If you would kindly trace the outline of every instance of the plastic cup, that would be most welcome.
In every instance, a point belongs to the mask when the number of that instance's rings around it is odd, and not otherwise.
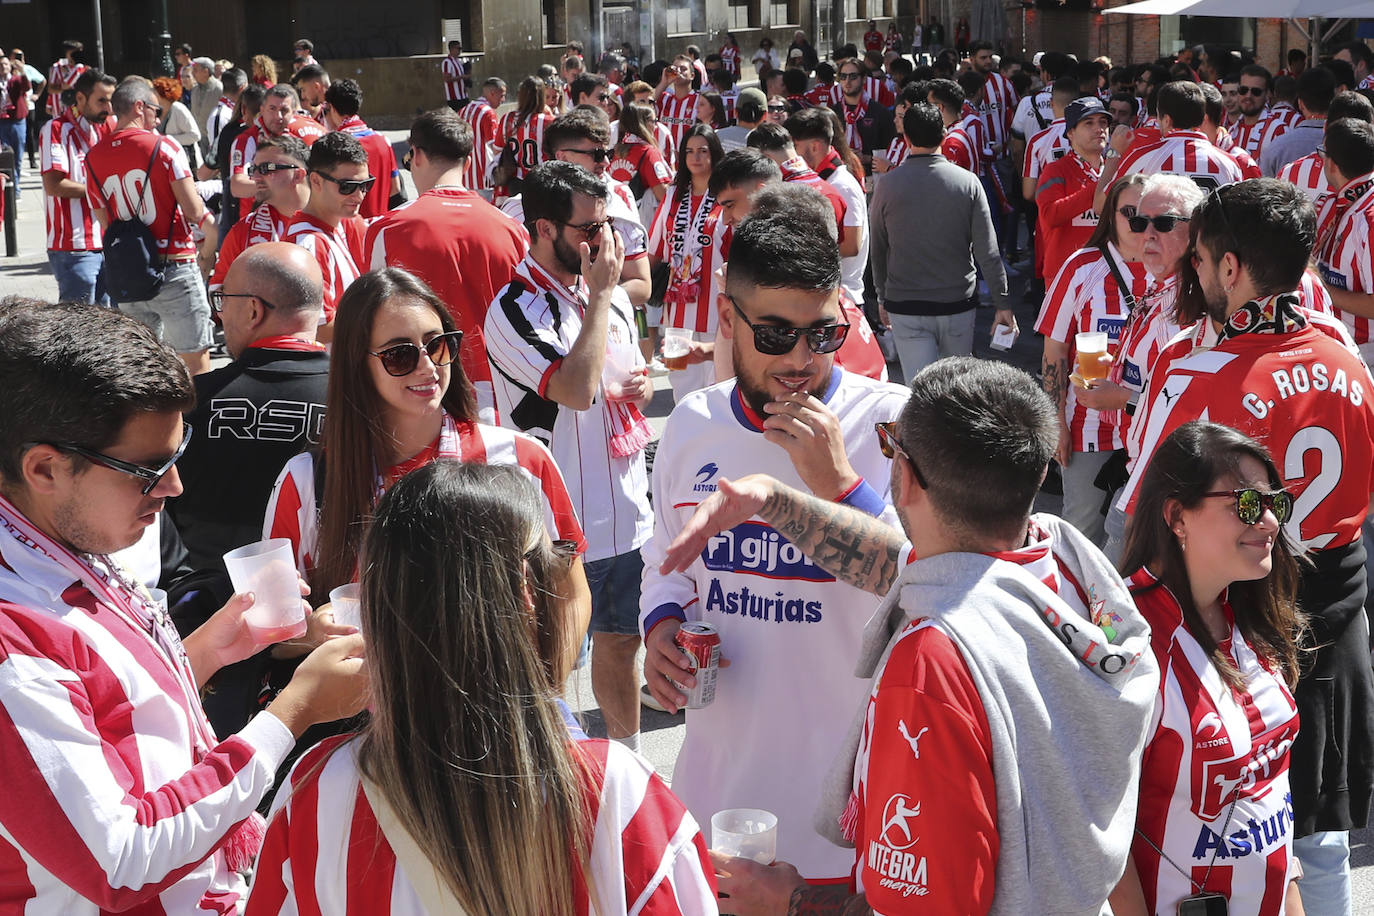
[[[356,582],[337,587],[330,592],[330,604],[335,623],[355,627],[361,630],[360,586]]]
[[[663,340],[663,363],[670,370],[682,370],[687,368],[687,357],[691,348],[692,334],[690,330],[679,328],[665,328]]]
[[[1077,353],[1077,370],[1080,377],[1086,380],[1104,379],[1108,373],[1108,367],[1100,361],[1100,357],[1107,355],[1107,334],[1103,332],[1082,332],[1075,335],[1075,345]]]
[[[236,593],[254,592],[256,601],[245,614],[245,621],[259,646],[276,643],[302,635],[306,629],[305,609],[301,597],[297,573],[289,539],[279,538],[257,542],[224,554],[224,561]]]
[[[604,361],[601,379],[604,396],[608,400],[623,400],[625,396],[625,386],[633,377],[632,372],[608,351]]]
[[[777,816],[765,810],[750,808],[738,808],[719,811],[711,816],[711,849],[730,856],[750,859],[764,865],[772,864],[776,860]]]

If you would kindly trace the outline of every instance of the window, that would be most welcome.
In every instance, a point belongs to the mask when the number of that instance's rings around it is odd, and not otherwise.
[[[797,0],[786,0],[786,2],[776,2],[776,0],[770,0],[770,27],[775,29],[785,26],[794,26],[800,23]]]
[[[730,31],[754,28],[758,28],[758,12],[759,8],[757,0],[729,0],[727,21]]]
[[[566,33],[567,19],[566,0],[541,0],[541,16],[543,40],[545,46],[565,46],[567,41]]]
[[[859,20],[861,17],[860,0],[844,0],[845,20]]]
[[[441,53],[447,53],[447,41],[457,39],[462,41],[465,53],[483,51],[484,41],[481,3],[473,3],[468,0],[443,0],[440,7],[442,15],[441,22]]]
[[[702,31],[702,23],[704,19],[704,13],[702,0],[668,0],[666,15],[666,30],[669,35],[680,34],[690,34]]]

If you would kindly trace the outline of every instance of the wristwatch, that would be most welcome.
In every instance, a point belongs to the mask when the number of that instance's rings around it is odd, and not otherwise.
[[[1104,159],[1115,159],[1120,157],[1120,152],[1109,146],[1104,153]]]

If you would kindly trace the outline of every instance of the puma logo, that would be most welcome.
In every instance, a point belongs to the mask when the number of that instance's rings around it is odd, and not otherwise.
[[[910,747],[913,753],[914,759],[920,759],[919,740],[930,728],[924,727],[913,737],[909,732],[903,720],[899,720],[899,731]]]
[[[1160,393],[1166,402],[1166,406],[1170,406],[1171,402],[1179,395],[1170,393],[1167,388],[1163,388]]]

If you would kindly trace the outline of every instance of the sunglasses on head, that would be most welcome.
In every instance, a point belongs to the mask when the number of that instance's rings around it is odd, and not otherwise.
[[[365,194],[371,190],[377,179],[373,177],[362,179],[338,179],[322,171],[317,170],[315,174],[336,185],[342,195],[347,196],[361,191]]]
[[[181,443],[167,461],[157,468],[152,468],[108,456],[100,452],[70,443],[51,443],[52,447],[76,454],[97,465],[138,478],[146,482],[141,491],[142,495],[148,495],[171,469],[185,452],[191,439],[192,429],[189,424],[183,422]]]
[[[290,171],[303,169],[303,167],[296,164],[267,162],[265,163],[250,165],[247,170],[248,176],[261,175],[268,175],[280,171]]]
[[[1272,511],[1278,523],[1284,525],[1292,515],[1293,497],[1288,491],[1282,489],[1270,492],[1263,492],[1256,488],[1249,487],[1226,491],[1204,492],[1205,497],[1234,498],[1237,517],[1246,525],[1253,525],[1259,522],[1265,509]]]
[[[817,354],[829,354],[839,349],[846,339],[850,324],[834,324],[808,328],[775,325],[753,324],[739,306],[734,297],[727,294],[736,312],[753,333],[755,349],[765,355],[783,355],[792,352],[799,338],[805,336],[810,351]]]
[[[392,377],[403,377],[413,372],[419,364],[422,347],[412,342],[406,342],[387,347],[378,351],[369,351],[371,355],[380,359],[384,370]],[[463,335],[462,331],[455,330],[437,335],[423,344],[423,350],[432,364],[439,367],[450,365],[457,358]]]
[[[1137,215],[1129,216],[1127,220],[1130,231],[1137,234],[1144,233],[1152,224],[1156,231],[1162,234],[1166,234],[1172,231],[1179,222],[1185,223],[1190,221],[1190,217],[1169,214],[1150,217]]]

